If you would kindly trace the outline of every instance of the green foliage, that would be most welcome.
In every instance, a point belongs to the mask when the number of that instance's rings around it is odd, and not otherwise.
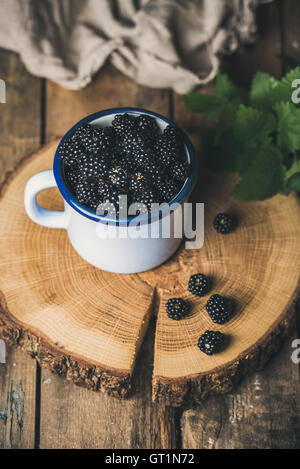
[[[294,80],[298,79],[297,87],[300,87],[300,67],[298,66],[279,81],[267,73],[259,72],[253,78],[249,93],[245,95],[244,90],[240,90],[231,82],[226,74],[219,73],[216,80],[214,94],[192,93],[184,95],[184,100],[187,107],[193,111],[202,114],[216,122],[216,128],[205,135],[203,152],[205,164],[212,169],[224,171],[236,171],[240,174],[241,178],[233,191],[233,196],[242,200],[262,200],[279,193],[288,194],[292,189],[300,191],[300,108],[292,102],[292,94],[295,90]]]

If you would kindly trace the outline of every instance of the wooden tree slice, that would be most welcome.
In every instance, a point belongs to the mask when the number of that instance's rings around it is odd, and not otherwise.
[[[233,200],[228,196],[235,179],[230,176],[203,174],[195,194],[196,200],[205,202],[205,242],[203,248],[196,250],[181,250],[161,267],[145,273],[133,275],[120,275],[104,272],[91,266],[81,259],[71,246],[64,230],[46,229],[31,222],[25,212],[23,202],[24,186],[29,177],[37,172],[50,169],[57,141],[28,158],[8,177],[2,188],[0,207],[1,218],[0,235],[1,258],[0,269],[1,306],[0,313],[0,336],[22,347],[53,371],[89,388],[106,391],[112,395],[123,397],[128,395],[134,363],[151,314],[158,310],[153,383],[154,398],[172,405],[178,405],[191,398],[201,398],[211,393],[228,391],[242,375],[263,365],[276,349],[292,323],[293,305],[297,295],[300,267],[299,236],[299,204],[294,194],[288,197],[278,196],[264,202],[246,203]],[[213,279],[212,291],[234,298],[236,305],[235,316],[225,325],[216,327],[211,321],[204,309],[208,297],[198,298],[187,293],[187,284],[190,274],[202,271]],[[198,337],[207,329],[220,329],[230,337],[230,343],[222,353],[208,358],[197,347]],[[174,296],[181,296],[189,300],[192,308],[188,318],[178,322],[170,320],[166,315],[164,305],[167,299]],[[212,219],[218,211],[230,211],[238,217],[239,224],[235,232],[225,236],[216,233],[212,227]],[[40,203],[50,209],[62,209],[62,198],[56,189],[50,189],[40,194]]]
[[[24,187],[27,180],[34,174],[42,170],[51,168],[57,141],[24,161],[16,171],[10,176],[3,189],[0,204],[1,221],[0,234],[0,246],[1,254],[0,277],[1,303],[0,328],[2,337],[21,345],[44,364],[61,374],[70,377],[78,384],[83,384],[96,390],[103,389],[114,395],[120,396],[127,395],[130,389],[130,380],[137,351],[143,338],[151,312],[153,289],[136,276],[125,276],[107,273],[91,266],[82,259],[72,248],[64,230],[46,229],[32,222],[25,213],[23,199]],[[47,208],[59,210],[63,208],[62,198],[56,188],[41,192],[39,202]]]
[[[178,256],[175,269],[168,275],[168,265],[161,268],[160,277],[167,279],[162,292],[156,331],[154,375],[153,380],[154,398],[178,405],[191,398],[203,398],[209,394],[230,391],[242,376],[262,367],[278,347],[284,335],[289,332],[299,285],[300,261],[300,236],[299,201],[293,193],[289,197],[277,196],[262,202],[241,202],[228,197],[236,181],[236,177],[204,173],[195,192],[195,198],[205,203],[205,239],[203,248],[199,250],[182,250]],[[235,314],[229,322],[221,326],[213,323],[205,309],[207,300],[212,293],[219,293],[235,301]],[[222,353],[209,356],[201,352],[197,346],[198,337],[207,330],[219,330],[227,335],[228,345]],[[178,322],[170,320],[165,313],[165,302],[172,296],[182,297],[191,303],[192,310],[188,317]],[[187,293],[188,276],[197,272],[205,273],[212,279],[212,291],[202,299]],[[238,221],[236,231],[226,235],[218,234],[212,226],[213,219],[219,211],[233,213]],[[173,291],[168,287],[167,282],[174,287]]]

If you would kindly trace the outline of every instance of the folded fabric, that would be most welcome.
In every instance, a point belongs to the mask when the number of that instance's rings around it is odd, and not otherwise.
[[[0,29],[0,47],[18,52],[27,68],[32,74],[48,78],[70,89],[79,89],[89,84],[93,76],[109,58],[115,67],[141,84],[153,87],[171,88],[180,93],[184,93],[214,78],[218,67],[220,54],[234,52],[240,44],[252,42],[256,34],[255,15],[256,7],[270,0],[1,0]]]

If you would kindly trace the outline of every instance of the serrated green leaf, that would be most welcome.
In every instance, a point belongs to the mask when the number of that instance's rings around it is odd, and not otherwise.
[[[277,142],[282,151],[287,152],[294,152],[300,149],[300,109],[296,108],[292,103],[287,102],[287,103],[282,102],[276,104],[274,108],[276,113],[278,117],[278,131]]]
[[[238,94],[238,90],[234,84],[230,81],[227,74],[218,73],[216,79],[215,88],[215,92],[214,90],[215,95],[225,99],[230,100],[237,96]]]
[[[280,102],[291,102],[293,90],[292,84],[295,79],[300,79],[300,66],[299,66],[287,73],[272,91],[272,95],[271,99],[274,106],[275,105]]]
[[[272,107],[272,93],[274,89],[278,84],[278,81],[268,74],[263,72],[257,72],[253,79],[251,86],[250,93],[250,102],[251,106],[255,107],[255,108],[267,111],[271,111]]]
[[[237,170],[241,173],[247,170],[248,167],[256,157],[257,153],[262,146],[265,146],[271,143],[270,135],[276,128],[276,120],[273,114],[241,105],[238,110],[234,126],[234,137],[237,143],[237,153],[236,160]]]
[[[234,134],[237,140],[245,144],[247,144],[252,141],[265,136],[275,131],[277,126],[276,124],[276,120],[273,114],[264,112],[263,111],[242,105],[240,105],[237,112],[234,129]]]
[[[226,105],[226,100],[218,96],[214,95],[203,94],[197,93],[188,93],[183,96],[185,105],[194,112],[202,114],[207,117],[215,121],[218,121]]]
[[[283,189],[283,177],[284,173],[281,161],[281,153],[274,145],[269,144],[260,148],[260,149],[255,158],[243,174],[241,179],[234,189],[232,195],[236,198],[243,200],[263,200],[274,195]]]

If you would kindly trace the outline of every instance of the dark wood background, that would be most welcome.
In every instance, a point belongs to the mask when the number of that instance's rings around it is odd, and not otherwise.
[[[292,341],[298,337],[297,327],[265,369],[244,380],[234,392],[193,404],[186,408],[174,409],[151,403],[151,381],[154,335],[154,319],[139,356],[134,378],[135,395],[127,401],[121,401],[83,389],[40,368],[39,364],[16,348],[8,348],[6,364],[0,364],[0,448],[295,448],[300,447],[300,407],[299,366],[291,361]],[[148,108],[174,118],[190,134],[196,145],[200,143],[201,131],[206,125],[205,120],[186,111],[180,97],[167,90],[154,90],[137,85],[107,64],[97,75],[90,87],[78,92],[67,91],[51,82],[31,76],[14,53],[0,50],[0,77],[7,83],[7,104],[0,104],[0,163],[1,179],[24,156],[33,152],[45,143],[62,134],[79,119],[102,108],[130,105]],[[258,69],[280,77],[288,67],[276,57],[280,54],[290,55],[300,61],[300,2],[296,0],[282,0],[260,7],[258,11],[259,38],[256,44],[225,60],[225,64],[236,83],[247,84]]]

